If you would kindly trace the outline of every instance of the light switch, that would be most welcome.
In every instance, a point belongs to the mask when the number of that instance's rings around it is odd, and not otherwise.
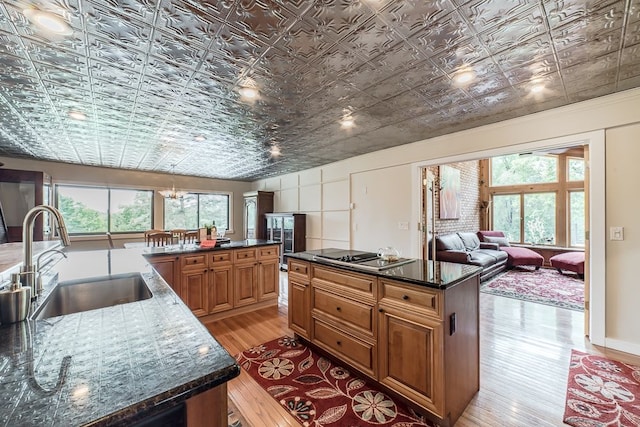
[[[612,227],[614,226],[610,227],[610,240],[613,240],[620,241],[624,240],[624,234],[623,227],[615,226],[616,227]]]

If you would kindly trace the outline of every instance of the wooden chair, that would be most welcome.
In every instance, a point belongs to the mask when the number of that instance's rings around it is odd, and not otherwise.
[[[148,247],[150,242],[149,236],[152,234],[158,233],[160,232],[164,232],[164,230],[156,229],[151,229],[144,232],[145,243]]]
[[[181,244],[185,243],[185,235],[187,230],[185,229],[172,229],[171,232],[173,236],[176,241],[176,243]]]
[[[196,243],[198,240],[198,230],[191,230],[186,232],[184,236],[184,243]]]
[[[166,232],[160,231],[162,232],[152,233],[148,235],[148,246],[164,246],[172,244],[173,238],[173,234],[170,232]]]

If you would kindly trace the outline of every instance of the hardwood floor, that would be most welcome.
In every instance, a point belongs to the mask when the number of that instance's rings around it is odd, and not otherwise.
[[[583,313],[481,293],[480,297],[481,327],[480,359],[481,363],[480,390],[456,424],[457,427],[478,426],[562,426],[567,376],[571,349],[600,354],[629,363],[640,365],[640,357],[593,347],[583,335]],[[233,355],[253,346],[293,332],[287,328],[286,303],[277,308],[269,308],[217,321],[206,325],[214,337]],[[228,394],[247,420],[253,427],[270,426],[300,426],[291,416],[243,371],[240,376],[228,383]],[[281,273],[281,288],[286,285],[286,273]]]

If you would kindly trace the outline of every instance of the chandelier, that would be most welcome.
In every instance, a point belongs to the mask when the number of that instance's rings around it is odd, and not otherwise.
[[[188,193],[184,191],[177,191],[175,188],[175,181],[173,177],[176,164],[172,164],[171,166],[172,170],[172,188],[170,189],[162,190],[158,192],[165,198],[172,199],[180,199],[184,197]]]

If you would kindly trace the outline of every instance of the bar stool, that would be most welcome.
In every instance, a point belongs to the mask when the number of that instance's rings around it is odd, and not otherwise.
[[[196,230],[189,230],[191,231],[186,231],[184,237],[184,243],[196,243],[198,240],[198,231]]]
[[[150,242],[149,235],[157,233],[162,232],[165,230],[155,229],[151,229],[144,232],[145,243],[148,247]]]
[[[187,230],[185,229],[172,229],[171,232],[173,236],[174,239],[176,239],[178,244],[182,244],[185,243],[185,235]]]

